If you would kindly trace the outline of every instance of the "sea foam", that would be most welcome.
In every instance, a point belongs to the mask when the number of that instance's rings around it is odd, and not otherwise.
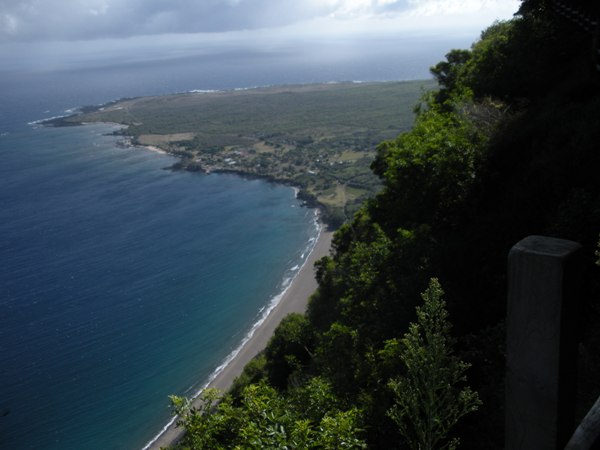
[[[313,224],[316,235],[309,239],[305,248],[300,255],[301,262],[290,268],[280,284],[279,292],[271,298],[267,304],[259,309],[258,318],[244,337],[238,346],[230,353],[225,358],[217,368],[210,374],[208,378],[194,394],[191,398],[193,400],[197,399],[217,377],[220,373],[228,367],[267,319],[271,313],[277,306],[284,297],[300,272],[306,264],[310,255],[314,249],[322,231],[322,227],[318,218],[318,211],[314,209],[314,217]],[[157,435],[144,446],[141,450],[148,450],[177,420],[179,416],[174,416],[169,421],[160,431]]]

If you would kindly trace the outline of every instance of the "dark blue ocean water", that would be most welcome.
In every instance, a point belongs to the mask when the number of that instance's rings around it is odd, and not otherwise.
[[[298,268],[317,231],[314,212],[300,207],[291,188],[229,175],[203,175],[165,170],[175,159],[148,150],[118,148],[109,124],[57,129],[41,127],[30,122],[66,113],[66,109],[89,104],[99,104],[123,97],[209,89],[338,80],[385,80],[426,78],[428,67],[441,58],[447,47],[440,45],[426,52],[406,51],[397,59],[370,50],[345,62],[253,60],[238,54],[208,61],[186,59],[165,64],[129,65],[56,72],[0,72],[0,449],[140,449],[169,421],[168,394],[193,394],[244,338],[263,310],[282,290]]]
[[[3,136],[0,199],[0,394],[0,448],[136,448],[154,436],[169,416],[167,395],[174,393],[193,395],[194,389],[234,349],[256,320],[262,307],[280,291],[315,232],[313,212],[299,206],[290,188],[233,176],[175,173],[161,169],[174,161],[170,158],[149,151],[117,149],[106,125],[63,129],[42,128]]]

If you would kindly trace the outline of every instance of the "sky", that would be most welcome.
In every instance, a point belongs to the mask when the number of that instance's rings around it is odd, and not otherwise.
[[[40,70],[65,69],[71,64],[81,64],[163,57],[170,55],[185,55],[188,51],[216,53],[243,48],[270,52],[291,46],[311,45],[315,47],[334,41],[350,42],[391,36],[412,39],[434,36],[438,39],[460,36],[475,37],[495,20],[509,19],[518,9],[520,0],[0,0],[0,60],[4,62],[1,70],[14,70],[27,67]]]

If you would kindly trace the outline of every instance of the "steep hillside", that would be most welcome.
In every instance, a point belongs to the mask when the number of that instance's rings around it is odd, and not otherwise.
[[[264,402],[288,406],[274,411],[290,423],[322,424],[329,417],[337,430],[345,429],[349,448],[409,448],[405,432],[394,419],[399,403],[394,387],[409,377],[413,368],[406,364],[406,334],[410,322],[416,322],[415,309],[432,276],[438,278],[444,290],[458,356],[472,365],[467,374],[469,384],[484,402],[477,412],[467,415],[451,433],[460,437],[463,449],[503,449],[504,320],[506,297],[506,257],[511,246],[528,234],[542,234],[575,240],[585,246],[584,307],[581,337],[580,409],[599,391],[600,367],[600,338],[596,325],[600,319],[600,293],[595,253],[600,229],[600,72],[596,67],[594,34],[567,16],[554,1],[526,0],[514,20],[493,24],[469,50],[453,50],[432,71],[442,88],[423,97],[413,130],[380,144],[372,169],[381,178],[385,188],[335,234],[333,256],[321,260],[316,267],[319,289],[313,296],[306,316],[290,316],[280,327],[263,356],[254,361],[234,389],[230,407],[247,412],[259,391]],[[585,17],[599,13],[593,3],[580,2],[576,5]]]

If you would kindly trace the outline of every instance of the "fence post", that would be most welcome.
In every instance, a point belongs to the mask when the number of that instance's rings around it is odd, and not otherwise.
[[[540,236],[529,236],[518,243],[511,249],[508,259],[507,349],[505,450],[557,450],[564,447],[573,431],[577,343],[576,336],[577,295],[580,253],[581,246],[575,242]]]

